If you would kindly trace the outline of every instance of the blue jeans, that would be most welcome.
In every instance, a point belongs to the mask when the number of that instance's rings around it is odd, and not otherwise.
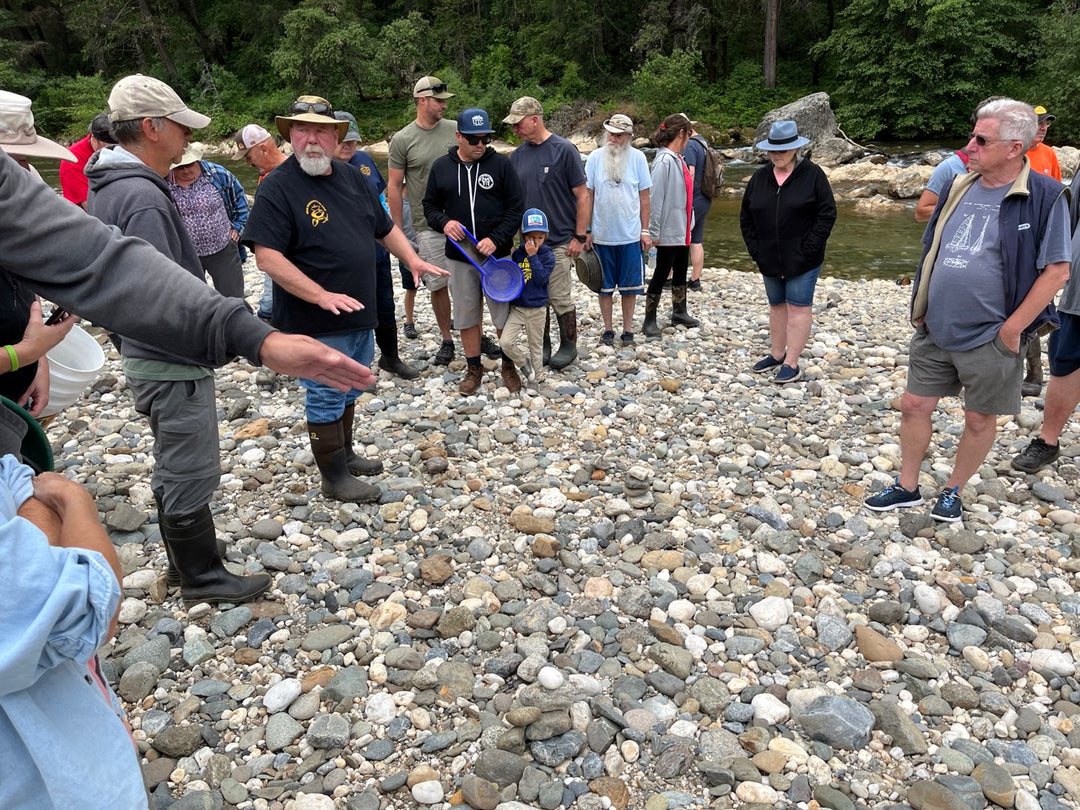
[[[820,265],[815,268],[799,275],[787,279],[765,276],[763,278],[768,301],[771,306],[779,306],[785,304],[796,306],[812,306],[815,288],[821,269]]]
[[[346,393],[314,380],[301,378],[299,383],[306,389],[306,417],[309,422],[320,424],[332,423],[341,418],[346,407],[352,403],[363,392],[354,389]],[[339,351],[362,364],[370,367],[374,353],[373,330],[363,330],[334,335],[314,336],[318,341]]]

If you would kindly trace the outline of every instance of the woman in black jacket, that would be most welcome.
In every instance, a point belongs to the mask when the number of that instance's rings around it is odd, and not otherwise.
[[[799,135],[795,121],[785,120],[772,123],[767,140],[757,143],[755,148],[768,152],[771,164],[756,171],[748,183],[741,207],[740,225],[748,251],[762,273],[770,309],[770,353],[751,368],[756,373],[775,371],[774,382],[792,383],[803,375],[798,359],[810,335],[814,290],[824,257],[826,243],[836,219],[836,207],[831,189],[823,170],[808,159],[799,159],[798,150],[810,141]]]

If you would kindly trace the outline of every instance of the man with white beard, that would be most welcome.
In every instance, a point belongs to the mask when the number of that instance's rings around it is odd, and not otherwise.
[[[373,329],[377,326],[375,241],[410,268],[415,282],[424,274],[446,276],[448,272],[421,260],[381,205],[377,195],[361,173],[332,157],[350,122],[337,119],[329,102],[317,96],[301,96],[292,104],[289,115],[275,118],[280,135],[291,143],[294,154],[266,177],[257,190],[256,201],[242,237],[253,248],[258,267],[274,280],[272,324],[285,332],[309,335],[369,367],[374,353]],[[306,391],[306,414],[311,447],[322,478],[322,494],[344,502],[368,503],[377,501],[382,493],[376,485],[355,478],[354,474],[376,474],[382,471],[381,461],[358,456],[352,446],[354,403],[361,390],[343,393],[315,380],[300,379]]]
[[[603,345],[612,346],[614,342],[612,296],[617,288],[620,294],[623,328],[620,340],[624,347],[634,344],[633,314],[637,296],[643,293],[644,257],[652,246],[649,231],[651,177],[645,155],[631,145],[633,122],[627,115],[613,114],[604,124],[606,144],[588,156],[586,163],[587,208],[591,225],[587,247],[594,248],[601,263],[602,279],[599,300],[605,330],[601,339]]]

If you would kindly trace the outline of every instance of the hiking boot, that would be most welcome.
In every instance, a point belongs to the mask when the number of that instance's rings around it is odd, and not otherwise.
[[[434,358],[434,364],[447,366],[453,361],[455,353],[454,344],[452,340],[443,340],[441,345]]]
[[[389,372],[400,378],[408,380],[416,379],[420,376],[420,372],[415,368],[407,364],[398,356],[389,357],[383,353],[378,360],[378,365],[379,369]]]
[[[468,366],[466,372],[459,385],[459,393],[463,395],[470,395],[476,393],[479,389],[481,385],[483,376],[483,370],[482,366]]]
[[[962,503],[956,487],[942,489],[937,501],[931,512],[931,517],[936,520],[946,522],[956,522],[961,520],[962,512]]]
[[[623,347],[635,346],[634,332],[626,331],[621,334],[620,339]]]
[[[600,341],[601,345],[612,347],[614,343],[615,334],[613,330],[607,330],[603,332],[603,333]]]
[[[502,357],[502,350],[498,343],[490,338],[486,335],[482,335],[481,342],[481,352],[490,359],[498,359]]]
[[[513,362],[504,356],[501,367],[501,377],[504,385],[510,393],[516,393],[520,391],[522,386],[522,381],[517,371]]]
[[[777,359],[771,356],[770,354],[753,365],[751,369],[755,373],[764,373],[772,370],[783,364],[783,359]]]
[[[1025,449],[1011,460],[1011,466],[1015,469],[1029,473],[1034,473],[1056,460],[1060,452],[1059,445],[1051,445],[1038,437],[1031,441]]]
[[[802,377],[802,371],[801,367],[797,365],[793,367],[786,365],[781,365],[773,379],[776,384],[784,384],[794,382],[798,380]]]
[[[419,338],[419,334],[413,323],[407,323],[404,324],[403,332],[404,336],[408,339],[414,340]]]
[[[688,281],[687,288],[692,291],[701,291],[701,283],[700,279],[696,279]]]
[[[1022,397],[1037,397],[1041,395],[1043,386],[1041,382],[1025,381],[1022,384]]]
[[[870,510],[880,512],[920,505],[924,502],[918,487],[910,491],[899,485],[898,479],[895,479],[893,484],[875,495],[868,498],[864,501],[864,505]]]

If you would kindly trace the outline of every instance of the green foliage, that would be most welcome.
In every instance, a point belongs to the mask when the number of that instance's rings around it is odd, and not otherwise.
[[[837,24],[827,39],[813,50],[815,54],[828,56],[838,78],[836,93],[838,119],[849,135],[870,138],[882,134],[904,139],[926,134],[952,135],[963,131],[973,103],[997,90],[995,77],[1016,75],[1032,54],[1034,0],[854,0],[837,18]]]
[[[638,105],[646,112],[658,119],[677,111],[700,109],[705,100],[702,64],[699,53],[692,51],[676,50],[669,56],[657,54],[649,58],[633,75],[633,96]]]
[[[1080,2],[1076,0],[1056,0],[1044,21],[1040,63],[1033,79],[1033,93],[1027,97],[1035,103],[1041,103],[1055,113],[1056,119],[1049,132],[1048,141],[1053,143],[1076,142],[1080,137],[1080,37]]]
[[[107,109],[105,104],[111,85],[99,73],[89,76],[79,75],[51,79],[47,81],[33,100],[33,107],[36,129],[47,137],[76,140],[85,136],[89,122],[99,113]]]

